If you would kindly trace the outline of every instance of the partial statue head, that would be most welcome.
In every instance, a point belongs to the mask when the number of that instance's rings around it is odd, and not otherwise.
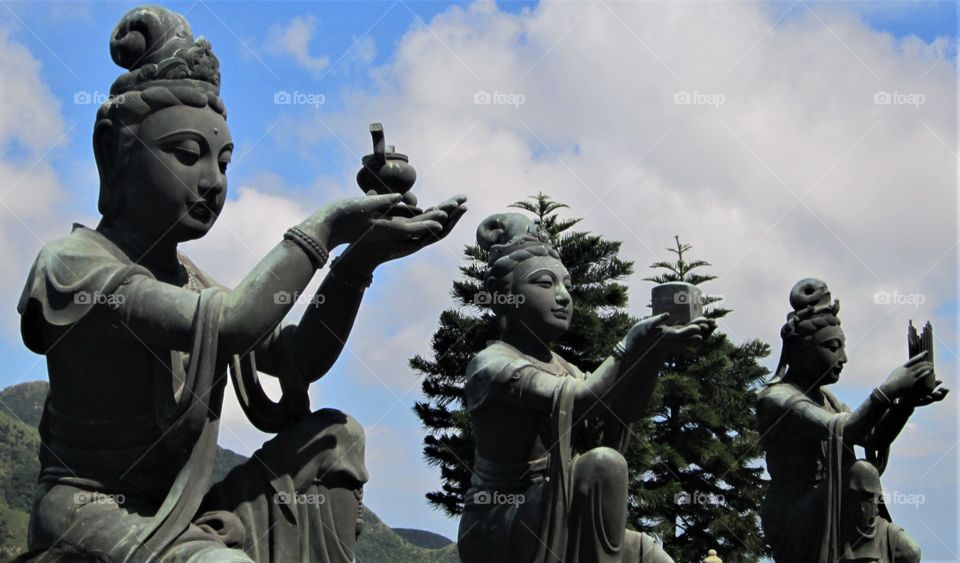
[[[110,37],[110,51],[113,61],[126,70],[111,86],[110,99],[98,109],[94,131],[94,147],[100,178],[99,210],[106,220],[121,214],[152,209],[155,214],[175,213],[185,199],[189,202],[183,211],[195,224],[184,225],[186,238],[201,236],[217,217],[225,195],[225,169],[233,147],[226,123],[226,110],[219,96],[220,80],[219,63],[205,38],[194,39],[189,24],[183,16],[158,6],[144,6],[133,9],[121,18]]]
[[[883,492],[879,472],[873,464],[866,460],[857,460],[846,469],[846,492],[847,498],[844,503],[848,506],[848,510],[853,513],[849,516],[851,523],[855,521],[860,529],[864,530],[872,526],[875,519],[879,513],[879,505],[883,502],[882,497]]]
[[[545,341],[558,337],[568,329],[572,313],[572,301],[569,294],[570,274],[561,262],[559,253],[552,245],[548,234],[539,221],[518,213],[503,213],[493,215],[484,220],[477,230],[477,244],[488,253],[488,266],[484,279],[484,286],[491,305],[500,322],[500,330],[521,329],[535,332]]]
[[[788,379],[804,385],[820,385],[834,383],[838,380],[843,365],[847,360],[845,353],[845,337],[840,327],[839,302],[831,299],[831,294],[825,282],[814,278],[806,278],[796,283],[791,290],[789,300],[792,309],[780,331],[783,344],[781,358],[773,382]]]

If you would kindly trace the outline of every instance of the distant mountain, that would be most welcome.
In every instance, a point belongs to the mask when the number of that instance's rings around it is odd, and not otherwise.
[[[39,465],[37,453],[40,446],[39,435],[36,428],[49,387],[43,380],[15,385],[0,391],[0,562],[7,562],[26,550],[26,529]],[[357,545],[356,560],[363,563],[459,563],[455,544],[441,535],[421,530],[403,529],[399,532],[388,527],[368,508],[364,506],[364,528]],[[222,448],[218,448],[213,475],[213,481],[221,479],[234,467],[249,458]]]
[[[452,540],[442,535],[432,532],[417,529],[401,528],[392,528],[393,532],[400,536],[410,543],[423,548],[430,549],[442,549],[454,543]]]

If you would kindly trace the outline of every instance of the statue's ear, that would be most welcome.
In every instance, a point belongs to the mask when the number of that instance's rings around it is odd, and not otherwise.
[[[101,183],[101,185],[108,182],[116,157],[116,148],[117,140],[112,121],[108,119],[101,119],[95,125],[93,135],[93,143],[94,153]]]
[[[111,120],[107,119],[101,119],[95,125],[93,135],[93,148],[100,181],[100,189],[98,207],[101,214],[106,216],[115,205],[115,193],[114,178],[117,172],[116,168],[119,158],[117,149],[118,143],[116,131]]]

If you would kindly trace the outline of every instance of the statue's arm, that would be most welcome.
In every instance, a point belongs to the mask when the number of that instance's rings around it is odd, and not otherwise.
[[[286,365],[293,365],[303,379],[308,382],[316,381],[328,372],[339,357],[351,332],[365,289],[369,282],[372,268],[350,263],[341,258],[329,271],[298,323],[283,326],[276,337],[263,340],[256,349],[258,371],[279,377]]]
[[[845,415],[829,412],[806,397],[778,395],[761,399],[758,405],[761,416],[768,420],[770,425],[781,423],[795,432],[822,440],[827,440],[830,436],[831,423],[836,417]],[[843,428],[843,442],[850,444],[863,444],[867,437],[874,429],[887,409],[885,405],[871,394],[857,409],[852,412]]]
[[[282,292],[293,295],[302,291],[315,272],[312,262],[300,247],[285,239],[272,249],[235,289],[228,290],[223,305],[218,335],[218,348],[224,354],[244,354],[254,349],[256,344],[271,334],[293,305],[288,300],[280,302],[274,297]],[[147,276],[135,276],[116,290],[115,321],[119,321],[136,340],[151,347],[163,349],[190,350],[193,338],[193,324],[197,303],[197,294],[189,290],[155,280]]]
[[[547,413],[552,411],[554,396],[563,379],[532,366],[526,366],[492,384],[497,387],[495,396],[506,404],[517,408],[534,410]],[[573,384],[575,420],[581,420],[585,417],[598,417],[609,408],[615,397],[614,389],[619,371],[619,361],[610,356],[597,370],[587,375],[585,379],[577,379]]]
[[[872,450],[880,450],[887,447],[892,444],[904,427],[914,410],[911,406],[896,406],[888,409],[882,416],[877,424],[869,434],[862,445],[867,449]]]

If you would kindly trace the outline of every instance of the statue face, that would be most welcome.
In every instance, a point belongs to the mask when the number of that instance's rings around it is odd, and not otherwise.
[[[137,225],[141,225],[155,238],[170,238],[178,242],[199,238],[211,228],[223,207],[227,189],[226,168],[232,154],[233,144],[229,130],[223,117],[208,107],[200,108],[180,105],[163,109],[150,114],[142,123],[137,132],[139,142],[134,145],[136,153],[130,161],[130,167],[125,176],[122,212]]]
[[[810,339],[805,339],[799,348],[799,357],[795,357],[791,368],[799,370],[810,384],[827,385],[835,383],[839,380],[843,366],[847,361],[845,350],[845,336],[840,326],[829,326],[820,329]]]
[[[533,257],[522,261],[513,273],[512,293],[513,301],[498,306],[510,319],[510,326],[529,331],[547,343],[557,338],[569,329],[573,311],[573,305],[569,290],[571,280],[569,272],[559,260],[551,257]]]

